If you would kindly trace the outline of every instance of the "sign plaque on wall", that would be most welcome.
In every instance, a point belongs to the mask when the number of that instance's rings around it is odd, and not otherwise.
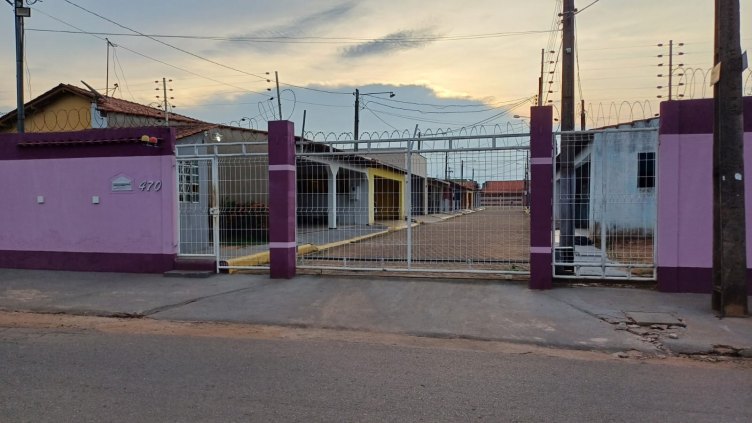
[[[133,191],[133,180],[125,176],[119,176],[111,180],[111,192],[126,192]]]

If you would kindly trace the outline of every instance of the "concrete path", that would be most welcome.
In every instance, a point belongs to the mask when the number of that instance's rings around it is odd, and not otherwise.
[[[0,310],[111,316],[130,316],[169,320],[222,322],[344,329],[417,335],[422,336],[495,340],[563,348],[620,352],[635,350],[645,354],[687,353],[694,354],[716,352],[736,354],[752,353],[752,318],[718,319],[711,313],[709,294],[665,294],[646,289],[587,287],[562,287],[547,291],[531,291],[522,283],[474,282],[407,278],[341,277],[300,276],[292,280],[272,280],[262,275],[217,275],[206,279],[168,278],[158,275],[11,270],[0,268]],[[631,312],[650,312],[682,323],[677,325],[641,326],[627,316]]]

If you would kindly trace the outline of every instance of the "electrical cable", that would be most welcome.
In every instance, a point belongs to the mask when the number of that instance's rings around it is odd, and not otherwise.
[[[233,42],[304,44],[360,44],[366,42],[393,43],[416,42],[455,41],[494,38],[522,35],[530,35],[553,32],[559,32],[555,30],[537,30],[495,33],[452,36],[419,37],[401,38],[356,38],[334,37],[291,37],[287,36],[267,37],[233,37],[163,34],[151,34],[141,33],[116,23],[108,19],[108,21],[129,30],[134,33],[100,32],[94,32],[93,34],[104,36],[143,37],[149,38],[154,40],[160,38]],[[29,29],[38,32],[45,32],[75,34],[86,33],[76,31],[33,28]],[[95,14],[87,10],[68,1],[68,2],[90,13]]]
[[[176,50],[194,57],[200,60],[208,62],[221,67],[261,79],[267,80],[268,78],[264,77],[229,66],[219,62],[204,57],[181,48],[165,42],[136,30],[124,25],[81,6],[69,0],[62,0],[67,3],[88,13],[122,28],[150,39],[161,44]]]
[[[387,122],[383,119],[373,110],[369,108],[364,104],[363,108],[364,110],[368,110],[371,114],[383,123],[395,130],[398,131],[398,129],[392,125]]]
[[[242,91],[264,96],[266,97],[268,94],[255,91],[242,87],[221,81],[195,72],[184,68],[144,54],[130,48],[122,44],[118,44],[119,47],[127,51],[144,58],[164,65],[172,68],[195,76],[207,80],[226,86],[234,88]],[[105,42],[105,38],[99,36],[92,33],[89,33],[82,29],[76,26],[36,8],[34,10],[54,20],[88,34]]]

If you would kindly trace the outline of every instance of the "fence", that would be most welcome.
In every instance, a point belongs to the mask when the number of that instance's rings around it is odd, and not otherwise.
[[[655,275],[656,192],[657,129],[653,127],[555,133],[553,139],[555,150],[559,152],[554,161],[554,276],[558,278],[578,278],[654,280]]]
[[[339,141],[299,145],[297,157],[297,214],[298,268],[432,272],[456,272],[527,273],[529,258],[529,215],[527,211],[529,134],[497,135],[412,138],[371,141]]]
[[[227,144],[202,144],[177,146],[178,164],[178,182],[180,234],[179,250],[180,256],[215,256],[219,269],[240,268],[268,268],[268,157],[266,143],[231,143]]]

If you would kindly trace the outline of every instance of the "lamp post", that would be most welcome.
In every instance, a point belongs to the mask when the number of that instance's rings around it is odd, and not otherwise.
[[[392,91],[378,92],[364,93],[360,93],[359,89],[356,89],[354,93],[355,97],[354,118],[354,150],[358,151],[359,147],[357,142],[359,138],[359,116],[360,100],[360,96],[364,96],[384,94],[389,94],[389,98],[393,98],[396,94]]]

